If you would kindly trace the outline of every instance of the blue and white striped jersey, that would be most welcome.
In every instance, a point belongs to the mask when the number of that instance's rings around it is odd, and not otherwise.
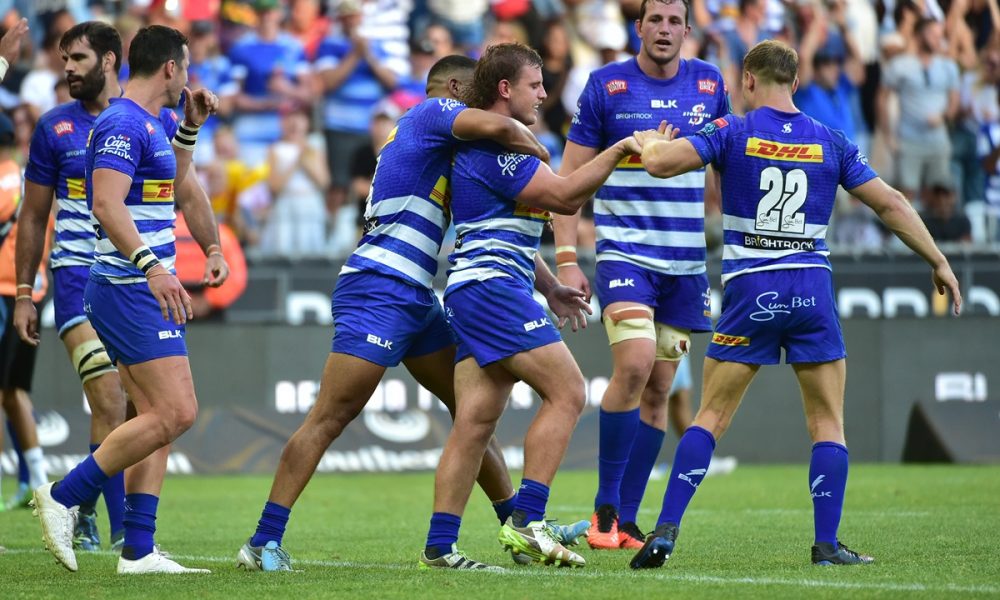
[[[548,212],[518,203],[514,200],[528,184],[542,162],[536,157],[510,152],[493,142],[482,141],[463,145],[456,154],[453,170],[453,217],[456,229],[455,251],[448,258],[454,266],[449,270],[446,294],[468,283],[499,277],[511,277],[531,289],[534,281],[534,261],[544,227],[551,218]]]
[[[595,195],[594,216],[597,233],[597,261],[623,261],[657,272],[672,275],[687,275],[705,273],[704,200],[705,170],[700,170],[669,179],[654,178],[644,171],[638,156],[624,159]],[[656,128],[663,119],[678,128],[681,136],[691,135],[712,119],[729,114],[730,107],[724,82],[719,68],[701,60],[681,60],[677,75],[668,80],[655,79],[644,74],[634,58],[622,62],[609,64],[591,73],[569,130],[568,139],[582,146],[602,150],[639,130]]]
[[[765,107],[750,112],[744,117],[730,116],[714,120],[689,139],[703,160],[721,172],[724,239],[722,282],[748,272],[781,269],[820,267],[831,268],[826,236],[838,185],[850,190],[877,177],[860,150],[838,130],[831,129],[802,113],[788,113]]]
[[[365,231],[357,248],[342,268],[341,275],[358,272],[374,272],[399,278],[418,286],[430,288],[438,266],[438,257],[449,218],[451,164],[454,147],[458,142],[452,133],[452,124],[466,105],[453,99],[431,98],[409,110],[399,121],[380,152],[365,212]]]
[[[54,242],[50,256],[51,268],[70,266],[90,266],[94,259],[95,236],[86,199],[85,182],[86,152],[88,136],[96,117],[88,112],[80,101],[73,101],[55,107],[41,116],[32,136],[24,178],[34,183],[54,189],[57,206]]]
[[[112,169],[131,177],[131,185],[125,202],[144,245],[148,246],[167,269],[173,272],[175,263],[174,212],[174,183],[177,165],[171,140],[177,128],[176,115],[168,109],[163,109],[157,119],[129,98],[111,99],[111,105],[99,115],[94,123],[86,153],[86,192],[88,212],[93,208],[93,172],[98,169]],[[118,252],[91,213],[90,219],[96,233],[95,261],[91,268],[91,276],[116,284],[125,284],[145,281],[144,275],[129,259]]]

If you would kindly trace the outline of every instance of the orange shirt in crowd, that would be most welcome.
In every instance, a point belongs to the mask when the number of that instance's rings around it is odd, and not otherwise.
[[[247,282],[247,268],[245,258],[237,238],[231,229],[224,224],[219,224],[220,243],[223,255],[230,269],[229,277],[222,286],[216,288],[204,287],[205,298],[212,308],[218,310],[225,309],[238,299],[245,290]],[[177,275],[182,284],[188,287],[200,287],[204,278],[206,258],[201,248],[188,229],[182,213],[177,213],[175,229],[176,245],[176,265]]]
[[[14,216],[21,199],[21,174],[19,165],[13,160],[0,161],[0,230],[5,229],[7,224]],[[0,296],[12,296],[17,295],[15,265],[15,247],[18,223],[14,222],[4,236],[0,251]],[[48,282],[44,265],[48,254],[51,241],[51,233],[54,224],[50,216],[43,255],[34,284],[32,294],[34,302],[40,302],[46,294]]]

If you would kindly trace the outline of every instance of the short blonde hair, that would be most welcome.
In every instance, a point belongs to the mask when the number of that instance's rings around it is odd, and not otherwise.
[[[751,73],[764,83],[791,85],[797,77],[799,59],[796,51],[791,47],[783,42],[775,40],[765,40],[752,47],[746,55],[743,62],[743,70]]]

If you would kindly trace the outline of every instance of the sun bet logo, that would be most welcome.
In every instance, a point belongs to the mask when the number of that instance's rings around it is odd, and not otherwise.
[[[610,95],[616,95],[622,93],[628,92],[628,86],[627,81],[618,79],[612,80],[605,84],[606,89]]]

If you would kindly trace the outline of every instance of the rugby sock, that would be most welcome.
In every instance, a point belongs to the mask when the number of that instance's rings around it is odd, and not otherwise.
[[[28,468],[29,474],[30,484],[33,489],[38,487],[48,482],[47,469],[42,448],[37,446],[28,450],[24,451],[23,455]]]
[[[594,503],[595,509],[604,504],[613,505],[617,511],[620,504],[620,491],[623,475],[626,469],[639,422],[639,408],[630,411],[620,412],[607,412],[601,408],[599,418],[599,483]]]
[[[250,541],[250,545],[254,547],[264,546],[269,541],[275,541],[281,545],[286,526],[290,516],[291,509],[275,503],[268,501],[265,505],[256,530]]]
[[[102,486],[101,493],[103,493],[109,524],[112,539],[125,528],[123,523],[125,501],[124,472],[121,472],[107,479]],[[101,444],[90,444],[91,454],[98,449]],[[94,501],[96,504],[97,498],[95,495]]]
[[[79,511],[82,514],[94,514],[96,504],[101,494],[101,489],[98,489],[92,496],[80,504]],[[91,444],[90,447],[90,454],[93,454],[99,445]],[[107,486],[107,481],[103,484]]]
[[[125,512],[124,516],[125,532],[124,543],[121,556],[128,560],[137,560],[153,552],[156,515],[159,497],[149,494],[135,493],[125,495]]]
[[[513,519],[515,526],[522,527],[531,522],[543,520],[550,490],[548,486],[536,481],[528,479],[523,479],[518,491]]]
[[[30,481],[30,476],[27,463],[22,453],[16,432],[11,421],[7,420],[7,429],[12,446],[18,458],[18,480],[19,484],[29,485]]]
[[[675,454],[671,473],[657,525],[672,523],[679,526],[684,512],[707,471],[716,443],[714,436],[706,429],[696,426],[691,426],[685,432],[678,444]]]
[[[815,543],[824,542],[837,545],[837,532],[842,513],[848,472],[848,449],[839,443],[825,441],[814,444],[810,463],[809,476],[810,488],[814,509]]]
[[[636,522],[638,510],[646,488],[650,475],[663,443],[665,432],[645,423],[640,421],[622,481],[620,491],[619,523]]]
[[[452,545],[457,543],[462,517],[448,513],[436,512],[432,514],[425,550],[425,554],[428,559],[434,559],[452,552]]]
[[[88,455],[84,460],[75,467],[59,482],[52,489],[52,498],[67,507],[74,507],[80,505],[97,492],[108,478],[98,465],[92,455]]]
[[[516,493],[509,498],[498,502],[492,503],[493,508],[502,526],[507,520],[511,515],[515,508],[516,501],[518,494]]]

